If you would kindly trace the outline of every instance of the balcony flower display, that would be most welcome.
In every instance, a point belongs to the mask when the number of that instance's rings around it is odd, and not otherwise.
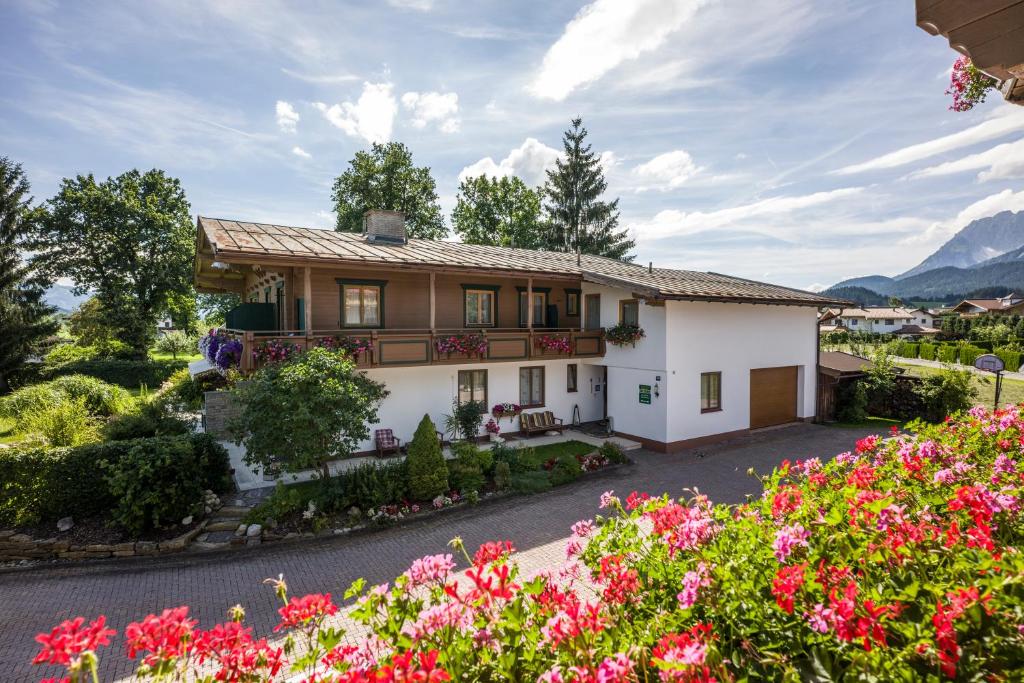
[[[457,334],[440,336],[435,341],[436,351],[449,357],[453,354],[464,354],[468,356],[477,356],[481,358],[486,356],[488,349],[488,340],[481,334],[469,333],[471,334]]]
[[[243,345],[241,341],[237,339],[231,338],[219,344],[214,361],[214,363],[221,372],[226,372],[231,369],[238,368],[241,361],[243,350]]]
[[[535,339],[535,346],[546,351],[555,351],[561,354],[569,354],[571,351],[571,339],[566,335],[550,335],[544,334]]]
[[[522,409],[520,405],[513,403],[501,403],[494,405],[491,411],[492,416],[497,420],[505,418],[513,419],[521,413]]]
[[[217,329],[210,329],[208,333],[200,338],[198,342],[198,350],[211,365],[216,365],[216,356],[220,345],[229,338],[225,333]]]
[[[624,346],[628,344],[635,345],[637,341],[645,337],[645,333],[643,329],[638,326],[625,324],[620,323],[605,330],[605,340],[609,343],[616,346]]]
[[[257,362],[264,362],[268,363],[284,361],[297,354],[302,352],[302,347],[293,343],[276,340],[269,340],[256,345],[252,352],[253,360]]]
[[[361,355],[368,354],[372,351],[373,347],[372,340],[368,339],[344,336],[333,336],[320,339],[319,344],[321,347],[340,351],[352,357],[353,359],[358,360]]]
[[[998,82],[975,67],[967,56],[960,56],[955,62],[952,68],[950,85],[945,94],[953,96],[953,103],[948,109],[958,112],[964,112],[985,101],[988,91],[996,87]]]

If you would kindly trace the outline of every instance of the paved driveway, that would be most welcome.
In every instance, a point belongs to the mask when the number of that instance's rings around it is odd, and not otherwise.
[[[718,502],[740,502],[745,495],[759,493],[759,482],[745,474],[750,467],[765,473],[780,460],[832,455],[852,448],[854,441],[870,432],[865,429],[844,429],[803,424],[762,432],[717,446],[670,455],[633,451],[634,466],[591,475],[572,485],[535,497],[517,497],[374,533],[183,558],[150,558],[82,565],[57,565],[0,573],[0,681],[38,681],[47,670],[27,664],[36,651],[34,635],[69,617],[103,614],[120,633],[128,622],[167,607],[188,604],[203,627],[224,619],[227,608],[240,603],[247,609],[247,623],[268,636],[276,620],[277,600],[261,580],[284,573],[293,595],[324,591],[340,596],[352,581],[361,576],[372,582],[389,581],[406,569],[412,560],[425,554],[442,552],[450,538],[459,534],[471,549],[487,539],[511,539],[520,552],[518,559],[525,572],[564,560],[564,542],[574,521],[595,515],[600,493],[611,488],[624,495],[634,489],[657,494],[695,487]],[[109,681],[130,675],[132,668],[119,637],[109,651],[101,680]]]

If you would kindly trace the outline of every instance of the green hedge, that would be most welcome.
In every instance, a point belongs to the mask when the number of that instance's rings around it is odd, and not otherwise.
[[[998,357],[1003,360],[1007,371],[1014,372],[1018,371],[1020,368],[1022,355],[1021,352],[999,349],[995,353]]]
[[[972,365],[977,357],[987,352],[978,346],[968,345],[962,345],[959,349],[959,362],[963,365]]]
[[[906,358],[917,358],[918,354],[919,344],[908,342],[900,342],[897,347],[897,355]]]
[[[184,444],[192,456],[176,460],[177,467],[202,488],[222,492],[231,487],[229,458],[226,450],[207,434],[132,440],[68,448],[26,447],[0,450],[0,528],[54,521],[68,515],[79,518],[101,515],[112,512],[125,502],[111,491],[109,472],[117,471],[119,466],[130,470],[126,475],[132,476],[146,460],[140,453],[148,454],[155,459],[169,451],[179,452]]]
[[[919,347],[919,358],[927,360],[935,360],[936,356],[936,352],[938,347],[934,344],[922,342]]]
[[[938,355],[937,360],[943,363],[951,364],[956,362],[957,356],[957,347],[950,345],[943,345],[938,348]]]
[[[51,379],[61,376],[75,374],[87,375],[130,389],[136,389],[144,385],[150,388],[159,387],[176,372],[188,366],[187,361],[181,360],[132,360],[111,358],[105,359],[82,360],[44,367],[41,374],[43,379]]]

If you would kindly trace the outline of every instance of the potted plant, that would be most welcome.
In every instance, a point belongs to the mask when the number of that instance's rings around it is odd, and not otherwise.
[[[535,339],[535,346],[545,351],[553,351],[560,354],[569,354],[571,351],[571,341],[569,337],[565,335],[550,335],[546,334],[540,336]]]
[[[491,418],[485,425],[485,430],[488,434],[490,439],[493,442],[500,443],[504,441],[500,436],[500,427],[495,419]]]
[[[945,94],[953,96],[953,104],[949,107],[951,111],[961,112],[968,111],[978,104],[984,102],[989,90],[997,87],[997,81],[976,68],[968,57],[960,56],[955,62],[952,68],[950,85]]]
[[[439,336],[435,341],[435,349],[440,354],[445,354],[446,358],[451,358],[452,354],[460,354],[469,357],[477,356],[482,359],[487,356],[488,342],[484,335],[476,333],[468,334],[456,334]]]
[[[609,343],[616,346],[624,346],[629,343],[635,346],[636,342],[645,337],[645,331],[637,325],[633,325],[620,323],[605,330],[605,340]]]
[[[321,338],[318,343],[320,347],[339,351],[349,356],[356,362],[364,361],[368,361],[373,348],[373,342],[369,339],[345,336],[334,336]]]
[[[288,342],[283,342],[279,340],[269,340],[260,343],[252,351],[253,360],[257,362],[281,362],[288,359],[294,355],[302,352],[303,348],[296,344]]]
[[[506,403],[495,404],[490,412],[495,420],[499,420],[506,417],[513,419],[522,412],[521,406],[514,403]]]

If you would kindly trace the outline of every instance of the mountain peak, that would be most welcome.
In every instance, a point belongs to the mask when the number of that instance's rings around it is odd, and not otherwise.
[[[1005,253],[1024,246],[1024,211],[1018,212],[1004,211],[995,215],[972,221],[921,263],[895,278],[900,280],[932,270],[945,267],[969,268]]]

